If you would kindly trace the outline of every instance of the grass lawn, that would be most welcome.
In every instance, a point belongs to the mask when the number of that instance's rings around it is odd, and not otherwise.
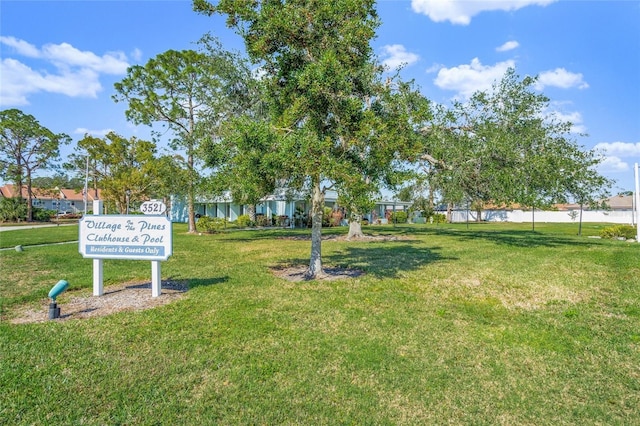
[[[34,228],[28,228],[26,224],[24,230],[6,231],[0,232],[0,249],[15,247],[19,245],[24,245],[22,246],[54,243],[78,241],[78,224],[61,224],[63,225],[50,227],[40,225]]]
[[[398,235],[397,241],[359,242],[328,240],[323,243],[324,265],[358,268],[366,273],[357,279],[292,283],[274,276],[268,268],[308,262],[310,241],[289,236],[309,235],[307,230],[238,231],[212,235],[188,235],[183,225],[174,225],[174,255],[162,265],[163,279],[186,280],[191,288],[181,300],[151,310],[121,313],[99,318],[15,325],[9,321],[16,309],[26,305],[41,306],[50,288],[60,279],[68,280],[71,288],[58,299],[63,311],[65,298],[88,291],[92,285],[92,262],[79,256],[77,244],[29,247],[22,241],[65,241],[77,226],[1,232],[2,247],[25,245],[24,251],[0,250],[0,424],[309,424],[508,424],[640,424],[640,245],[575,236],[578,225],[537,224],[535,233],[528,224],[439,225],[365,227],[365,232]],[[110,260],[104,266],[105,285],[150,279],[149,262]],[[583,234],[594,236],[603,225],[585,224]],[[346,233],[346,229],[330,229],[335,233]]]

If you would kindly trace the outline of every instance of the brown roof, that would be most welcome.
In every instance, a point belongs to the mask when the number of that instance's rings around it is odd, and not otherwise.
[[[605,200],[608,206],[613,210],[622,210],[626,209],[631,210],[633,207],[633,195],[617,195],[609,198]]]
[[[75,201],[83,201],[84,199],[82,190],[70,189],[62,188],[57,191],[54,189],[44,189],[32,187],[32,193],[35,198],[44,199],[55,199],[59,198]],[[10,198],[20,196],[25,199],[28,198],[27,189],[26,185],[23,185],[21,193],[19,195],[15,184],[6,184],[0,188],[0,195],[6,198]],[[95,199],[100,199],[101,194],[101,190],[98,188],[98,198],[95,197],[95,192],[93,189],[89,189],[87,199],[88,201],[92,201]]]
[[[485,202],[487,203],[483,203],[483,209],[486,210],[511,210],[522,209],[525,208],[521,205],[517,203],[506,205],[508,204],[498,204],[490,202]]]
[[[1,187],[0,188],[0,193],[3,197],[7,198],[11,198],[17,196],[16,192],[15,188],[16,189],[14,184],[7,184]],[[27,189],[23,188],[23,191]],[[25,194],[26,196],[26,191]]]
[[[556,210],[561,211],[566,211],[580,209],[580,205],[575,203],[569,203],[567,204],[556,204],[553,206]]]
[[[69,200],[73,200],[82,201],[84,200],[83,193],[83,189],[60,189],[63,198]],[[92,201],[98,199],[100,199],[101,191],[102,190],[98,189],[98,197],[95,197],[95,192],[93,188],[88,190],[87,200]]]
[[[11,196],[8,191],[5,184],[5,186],[0,187],[0,196],[6,198],[11,198]]]
[[[633,195],[617,195],[603,200],[611,210],[631,210],[633,207]],[[530,207],[524,207],[518,204],[507,205],[503,204],[485,203],[483,208],[486,210],[505,210],[526,209],[530,209]],[[575,203],[570,203],[568,204],[554,204],[551,210],[566,211],[580,209],[580,205]],[[588,206],[584,206],[585,209],[588,209]]]
[[[3,197],[9,198],[21,196],[23,198],[28,198],[27,186],[23,185],[22,189],[19,193],[15,184],[6,184],[0,188],[0,192]],[[39,198],[50,198],[48,199],[56,198],[56,190],[39,189],[41,188],[32,187],[32,193],[34,197]]]

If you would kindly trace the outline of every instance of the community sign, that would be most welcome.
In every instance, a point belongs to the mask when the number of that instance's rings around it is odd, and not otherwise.
[[[84,216],[79,222],[79,251],[85,258],[147,260],[153,261],[166,260],[172,255],[172,224],[166,216],[118,215],[97,215],[93,216]]]

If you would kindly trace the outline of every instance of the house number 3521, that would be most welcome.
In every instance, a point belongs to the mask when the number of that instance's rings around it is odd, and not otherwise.
[[[166,212],[166,206],[163,202],[159,201],[146,201],[141,204],[140,210],[143,214],[148,215],[160,215]]]

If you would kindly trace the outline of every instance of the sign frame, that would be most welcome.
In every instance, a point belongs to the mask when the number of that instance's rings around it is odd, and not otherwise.
[[[105,259],[147,260],[152,261],[167,260],[172,254],[172,223],[166,216],[160,215],[95,215],[93,216],[84,216],[79,222],[79,251],[84,258]]]

